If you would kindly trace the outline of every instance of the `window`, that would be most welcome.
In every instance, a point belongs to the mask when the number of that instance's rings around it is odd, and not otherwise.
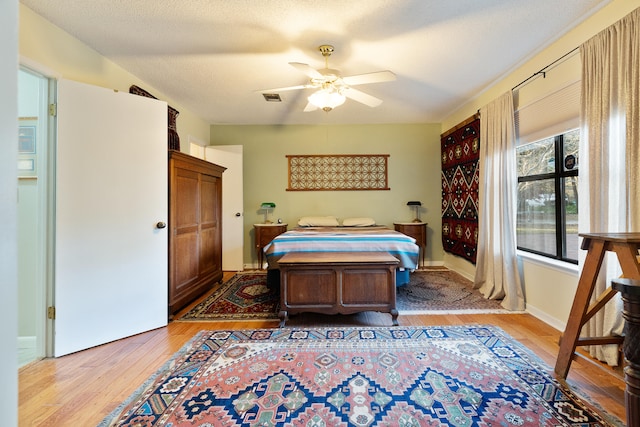
[[[577,264],[578,254],[578,160],[579,130],[573,130],[559,135],[518,146],[516,150],[518,175],[517,212],[517,243],[518,249]]]

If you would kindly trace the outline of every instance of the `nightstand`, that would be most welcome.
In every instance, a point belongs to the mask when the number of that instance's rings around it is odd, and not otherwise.
[[[263,248],[267,245],[277,236],[287,231],[288,224],[269,223],[271,224],[254,224],[255,240],[255,246],[259,264],[259,269],[263,269],[263,256],[264,258]]]
[[[426,229],[427,223],[423,222],[394,222],[395,230],[413,238],[416,239],[416,244],[420,247],[420,251],[422,256],[422,262],[421,266],[424,267],[424,261],[426,249],[427,242],[427,238]]]

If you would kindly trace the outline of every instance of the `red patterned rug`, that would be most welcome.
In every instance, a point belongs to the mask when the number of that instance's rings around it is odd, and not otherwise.
[[[249,272],[247,273],[239,273],[223,284],[212,294],[185,314],[178,320],[210,320],[214,321],[235,320],[278,320],[277,316],[279,304],[279,290],[267,287],[266,272]]]
[[[366,328],[271,329],[232,331],[202,331],[152,378],[102,422],[100,426],[326,426],[575,426],[586,427],[623,425],[618,421],[600,413],[550,377],[551,369],[496,326],[476,326]]]
[[[400,314],[443,314],[466,313],[511,313],[502,308],[499,301],[485,299],[478,291],[472,288],[472,282],[452,271],[443,268],[431,270],[421,270],[411,273],[409,283],[397,288],[396,304]],[[223,284],[212,294],[177,320],[197,321],[252,320],[278,320],[279,300],[279,290],[267,287],[266,273],[258,271],[236,274],[233,278]]]

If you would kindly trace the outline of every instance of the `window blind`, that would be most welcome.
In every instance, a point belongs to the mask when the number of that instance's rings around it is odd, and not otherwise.
[[[518,140],[517,144],[522,145],[560,134],[579,127],[580,123],[580,103],[581,81],[579,80],[568,84],[563,87],[521,107],[515,113],[515,124]]]

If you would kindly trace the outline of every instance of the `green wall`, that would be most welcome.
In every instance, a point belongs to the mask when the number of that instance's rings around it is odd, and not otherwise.
[[[378,124],[374,125],[289,125],[285,126],[233,125],[215,125],[211,127],[211,145],[243,145],[244,215],[245,240],[244,245],[244,264],[257,263],[254,247],[253,223],[263,223],[264,215],[259,209],[261,202],[271,201],[277,204],[271,219],[280,218],[292,228],[301,216],[322,215],[335,215],[341,220],[350,217],[373,217],[377,223],[393,227],[393,221],[411,221],[415,212],[405,205],[410,200],[422,201],[421,219],[428,223],[428,243],[426,253],[426,263],[441,264],[443,259],[440,226],[441,194],[440,165],[440,124]],[[302,154],[390,154],[388,166],[389,191],[286,191],[288,180],[288,164],[286,156]]]

